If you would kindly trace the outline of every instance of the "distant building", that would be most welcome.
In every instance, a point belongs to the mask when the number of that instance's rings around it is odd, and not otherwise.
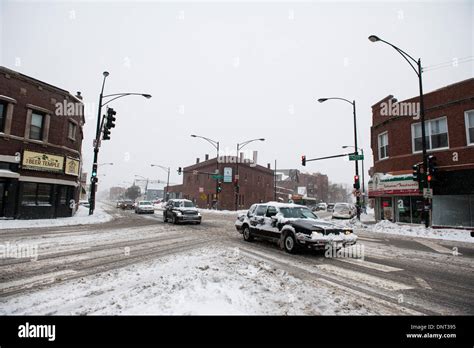
[[[276,180],[277,191],[279,200],[285,202],[291,199],[296,203],[300,203],[308,205],[313,205],[322,202],[327,202],[328,198],[328,176],[320,173],[303,173],[296,169],[277,169]]]
[[[73,216],[81,191],[80,177],[82,166],[81,150],[83,135],[84,116],[82,98],[79,92],[76,97],[67,91],[4,67],[0,67],[0,217],[23,219],[55,218]]]
[[[474,227],[474,79],[472,78],[436,90],[424,95],[425,109],[426,139],[428,154],[435,156],[438,170],[430,184],[433,190],[431,222],[433,226],[464,227]],[[398,103],[390,94],[372,107],[371,145],[373,154],[374,164],[370,171],[369,196],[374,202],[376,220],[385,219],[398,222],[411,223],[422,223],[421,216],[423,208],[423,197],[417,182],[413,180],[413,165],[422,162],[421,125],[418,115],[419,96]]]
[[[219,162],[231,162],[229,163],[218,163],[217,158],[209,159],[206,154],[206,160],[201,163],[198,157],[196,164],[189,166],[183,168],[183,184],[170,186],[169,188],[170,198],[185,198],[194,201],[199,207],[210,208],[214,206],[216,199],[216,180],[211,176],[218,173],[216,173],[217,164],[219,168],[220,181],[222,182],[222,190],[219,194],[218,205],[218,209],[234,210],[237,202],[238,209],[247,209],[254,203],[270,201],[274,199],[274,173],[269,164],[267,167],[249,163],[239,163],[238,179],[239,189],[238,195],[235,194],[235,177],[237,166],[235,157],[220,158]]]
[[[117,186],[115,187],[111,187],[109,190],[109,199],[113,201],[121,199],[124,199],[124,196],[126,189],[125,187],[121,187]]]

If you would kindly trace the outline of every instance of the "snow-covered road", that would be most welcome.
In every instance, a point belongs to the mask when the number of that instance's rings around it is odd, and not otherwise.
[[[261,241],[244,242],[233,226],[234,218],[231,214],[204,213],[203,225],[176,225],[164,224],[158,213],[154,215],[139,215],[110,208],[115,220],[99,225],[6,230],[0,231],[0,244],[14,246],[34,246],[38,254],[17,258],[11,257],[0,259],[0,314],[271,314],[300,314],[304,315],[349,314],[474,314],[474,249],[470,243],[454,242],[439,242],[428,239],[419,240],[358,230],[363,257],[341,258],[325,258],[322,253],[306,252],[290,256],[273,244]]]

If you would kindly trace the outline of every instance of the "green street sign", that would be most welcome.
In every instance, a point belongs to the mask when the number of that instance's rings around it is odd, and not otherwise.
[[[349,155],[349,160],[352,161],[360,160],[364,160],[364,155]]]
[[[216,180],[221,179],[223,179],[223,175],[219,175],[215,174],[216,175],[212,175],[211,177]]]

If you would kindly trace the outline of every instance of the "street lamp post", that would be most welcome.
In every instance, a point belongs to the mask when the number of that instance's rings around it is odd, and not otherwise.
[[[245,146],[252,142],[259,141],[265,141],[265,139],[263,138],[256,138],[258,139],[254,139],[243,142],[239,144],[240,143],[237,144],[236,163],[236,175],[239,181],[240,181],[239,172],[239,164],[240,160],[239,155],[239,151]],[[235,209],[237,212],[238,208],[238,193],[237,188],[236,186],[234,190],[235,192]]]
[[[135,177],[138,177],[146,180],[145,193],[145,201],[147,198],[147,192],[149,180],[149,178],[144,177],[140,175],[135,175]]]
[[[322,103],[328,100],[341,100],[346,102],[352,105],[353,109],[354,134],[354,139],[355,155],[358,156],[358,152],[357,131],[356,106],[356,103],[354,99],[352,102],[347,99],[338,97],[332,97],[330,98],[322,98],[318,99],[318,102]],[[360,197],[357,193],[356,195],[357,215],[357,219],[360,220]],[[356,156],[355,165],[355,175],[358,179],[359,174],[358,163],[357,157]]]
[[[362,157],[363,155],[362,164],[362,189],[363,201],[363,205],[364,207],[366,203],[365,194],[366,196],[365,185],[365,172],[364,165],[365,159],[364,152],[363,148],[359,148],[356,150],[360,150]],[[350,147],[354,147],[352,146],[343,146],[344,149]]]
[[[167,182],[166,189],[164,195],[165,200],[167,203],[168,199],[168,191],[169,183],[170,171],[170,167],[166,167],[159,165],[155,164],[151,164],[151,167],[158,167],[166,171],[167,173]]]
[[[192,133],[191,137],[198,138],[200,138],[208,142],[214,147],[215,147],[217,151],[216,162],[216,175],[220,176],[219,175],[219,145],[220,147],[219,141],[217,141],[201,136],[193,134]],[[219,188],[218,190],[219,184],[219,177],[217,177],[216,182],[216,187],[215,191],[216,197],[216,210],[218,209],[219,195]]]
[[[103,94],[104,92],[105,83],[106,79],[109,75],[108,71],[103,71],[103,81],[99,98],[96,132],[94,146],[94,155],[93,160],[91,182],[90,197],[89,201],[90,205],[89,211],[89,215],[92,215],[95,209],[95,194],[97,184],[98,154],[100,145],[101,123],[101,113],[102,107],[106,105],[112,101],[122,97],[133,95],[140,95],[148,99],[152,96],[148,94],[134,93],[120,93],[105,95]],[[105,103],[103,103],[104,98],[109,98],[113,97]]]
[[[423,167],[424,171],[422,176],[423,180],[423,189],[429,189],[429,183],[426,178],[427,168],[427,153],[425,123],[425,117],[424,98],[423,93],[422,74],[423,70],[421,64],[421,57],[417,60],[401,49],[394,45],[380,38],[375,35],[372,35],[367,38],[372,42],[382,42],[390,46],[396,50],[408,63],[414,71],[418,77],[420,100],[420,117],[421,121],[422,141],[422,145]],[[430,223],[430,214],[431,207],[428,199],[424,197],[423,218],[426,227],[429,227]]]

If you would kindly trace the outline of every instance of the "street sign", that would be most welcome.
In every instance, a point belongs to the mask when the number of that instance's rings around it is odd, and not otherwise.
[[[224,170],[224,175],[223,180],[225,183],[229,183],[232,182],[232,167],[225,167]]]
[[[202,193],[204,192],[204,188],[203,187],[199,187],[199,192]]]
[[[215,174],[216,175],[211,175],[212,179],[218,180],[223,178],[223,175],[219,175]]]
[[[93,147],[95,148],[97,143],[96,139],[93,139]],[[101,141],[99,138],[98,144],[97,148],[98,146],[100,149],[101,144]]]
[[[429,188],[423,188],[423,197],[426,198],[432,198],[433,196],[433,189]]]
[[[349,155],[349,160],[352,161],[360,160],[364,160],[364,155],[351,155],[353,154]]]

